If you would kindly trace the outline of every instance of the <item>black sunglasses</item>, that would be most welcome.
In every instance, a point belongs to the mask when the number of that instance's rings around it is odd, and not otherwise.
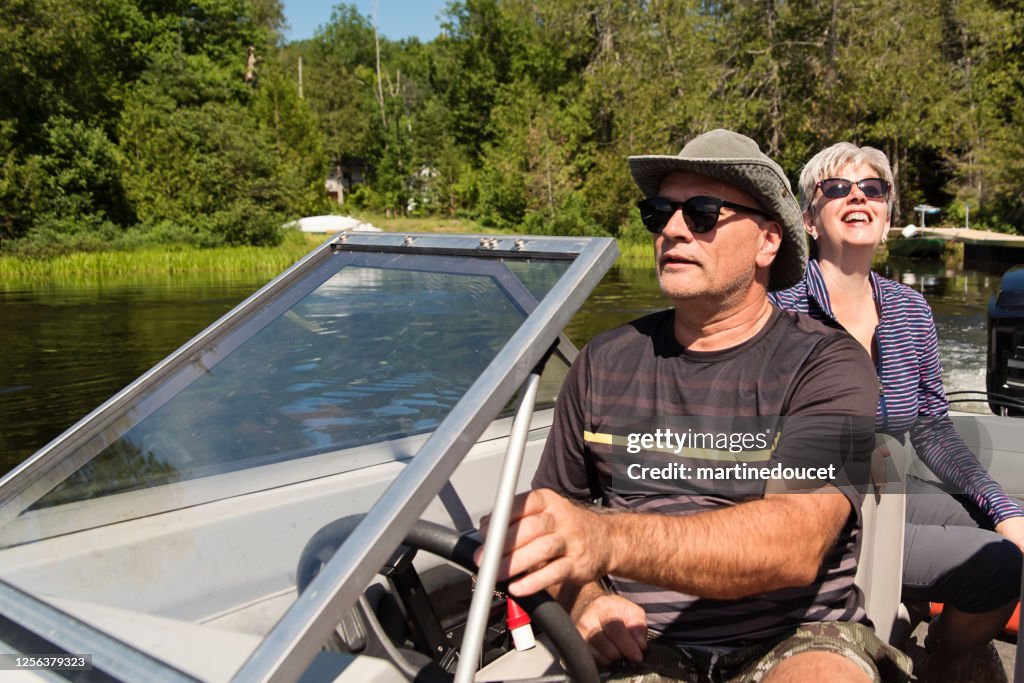
[[[682,210],[691,231],[700,234],[710,232],[718,223],[720,210],[723,206],[734,210],[772,218],[766,212],[727,201],[719,198],[708,196],[695,196],[685,201],[677,202],[661,197],[654,197],[641,200],[637,205],[644,225],[651,233],[660,234],[676,212]]]
[[[880,199],[887,197],[891,186],[889,182],[880,178],[867,178],[855,182],[841,178],[827,178],[817,183],[815,187],[820,188],[824,196],[831,199],[847,197],[850,193],[855,184],[867,198]]]

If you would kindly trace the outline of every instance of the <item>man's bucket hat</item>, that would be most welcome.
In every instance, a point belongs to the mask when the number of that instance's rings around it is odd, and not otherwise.
[[[632,177],[646,198],[657,196],[664,176],[674,171],[691,171],[723,181],[742,189],[758,200],[767,212],[776,219],[782,228],[782,243],[770,270],[769,291],[775,291],[788,288],[800,282],[804,275],[807,257],[807,249],[801,212],[797,201],[793,195],[789,181],[780,166],[761,151],[755,141],[739,133],[722,129],[717,129],[698,136],[686,144],[677,156],[661,155],[630,156],[628,160]]]

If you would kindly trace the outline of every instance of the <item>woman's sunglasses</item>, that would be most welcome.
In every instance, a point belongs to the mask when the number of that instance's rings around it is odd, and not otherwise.
[[[710,232],[718,223],[720,210],[723,206],[738,211],[755,214],[771,218],[766,212],[727,201],[719,198],[708,196],[695,196],[685,201],[677,202],[661,197],[653,197],[642,200],[637,204],[643,224],[651,233],[660,234],[676,212],[682,210],[691,231],[700,234]]]
[[[823,195],[829,199],[842,198],[849,195],[855,184],[861,191],[865,197],[873,199],[882,199],[887,197],[891,186],[889,182],[880,178],[867,178],[855,182],[841,178],[827,178],[817,183],[815,187],[821,189]]]

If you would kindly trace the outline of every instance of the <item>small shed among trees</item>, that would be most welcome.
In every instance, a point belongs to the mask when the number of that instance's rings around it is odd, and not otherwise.
[[[328,197],[340,204],[344,203],[347,194],[352,191],[353,187],[365,182],[367,166],[363,160],[357,159],[345,158],[333,162],[325,182],[325,187]]]

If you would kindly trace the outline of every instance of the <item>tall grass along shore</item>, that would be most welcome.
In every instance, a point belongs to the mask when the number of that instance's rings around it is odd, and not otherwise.
[[[201,273],[220,274],[226,277],[241,275],[264,275],[270,278],[286,269],[330,236],[287,230],[281,244],[273,247],[255,247],[249,246],[202,248],[184,244],[150,245],[128,250],[88,251],[61,254],[45,258],[34,258],[11,255],[0,256],[0,288],[7,290],[54,285],[96,284],[142,280],[185,273]],[[361,216],[364,221],[390,232],[405,232],[523,234],[519,231],[485,227],[465,219],[414,218],[390,218],[380,215]],[[637,243],[620,239],[621,263],[629,267],[648,267],[652,261],[650,242]]]
[[[205,248],[181,245],[151,246],[129,251],[78,252],[47,258],[0,257],[0,286],[8,290],[25,286],[37,286],[49,284],[83,284],[129,280],[144,277],[195,272],[221,273],[226,275],[243,274],[264,274],[271,277],[282,271],[302,257],[323,240],[326,236],[289,232],[280,245],[272,247],[253,247],[249,246]]]

